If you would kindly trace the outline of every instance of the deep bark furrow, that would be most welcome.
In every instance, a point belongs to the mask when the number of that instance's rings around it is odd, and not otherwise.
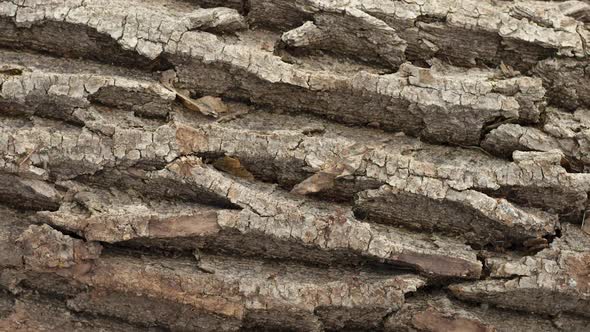
[[[588,195],[590,191],[590,80],[588,76],[590,1],[403,0],[336,1],[326,0],[0,0],[0,331],[526,331],[586,331],[590,323],[590,222]]]

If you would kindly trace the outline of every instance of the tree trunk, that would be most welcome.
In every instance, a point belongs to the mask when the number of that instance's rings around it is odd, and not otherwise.
[[[589,331],[590,322],[590,221],[585,221],[590,187],[590,95],[589,2],[513,0],[351,1],[311,0],[44,0],[26,1],[0,0],[0,331],[8,331],[472,331]]]

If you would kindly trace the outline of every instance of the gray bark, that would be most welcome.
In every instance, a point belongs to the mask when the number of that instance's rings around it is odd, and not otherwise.
[[[587,73],[590,8],[588,1],[476,0],[395,1],[259,0],[241,1],[185,0],[0,0],[0,331],[260,331],[587,331],[590,324],[590,219],[587,214],[590,185],[590,80]]]

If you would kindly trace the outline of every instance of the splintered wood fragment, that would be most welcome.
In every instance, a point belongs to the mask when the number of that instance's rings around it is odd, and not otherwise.
[[[329,163],[323,167],[323,169],[294,186],[291,192],[295,194],[304,195],[312,193],[316,193],[330,189],[335,185],[335,178],[353,174],[356,168],[348,163],[344,160],[340,160],[340,161]]]
[[[219,158],[213,162],[213,166],[217,169],[235,176],[250,180],[254,180],[254,176],[241,164],[240,160],[234,157],[224,156]]]
[[[221,98],[217,97],[209,96],[205,96],[196,100],[201,109],[201,111],[210,114],[215,114],[217,117],[221,113],[228,113],[228,109],[227,105],[223,102]]]
[[[361,162],[365,155],[373,149],[373,148],[358,145],[355,144],[343,150],[341,155],[337,160],[326,163],[320,171],[309,177],[293,187],[292,193],[300,195],[304,195],[321,192],[332,188],[335,184],[335,179],[351,175],[359,168]]]
[[[298,184],[294,186],[291,192],[295,194],[302,195],[306,195],[312,193],[316,193],[333,187],[335,183],[336,175],[323,171],[321,171],[307,178]]]
[[[178,89],[174,89],[177,96],[185,107],[190,110],[199,112],[204,115],[213,117],[218,118],[220,112],[227,112],[227,107],[223,103],[220,98],[212,97],[207,96],[196,100],[182,93]]]
[[[163,86],[175,93],[177,97],[187,109],[199,112],[207,116],[211,116],[218,119],[220,113],[228,113],[228,107],[219,97],[207,96],[197,99],[192,98],[185,92],[175,88],[173,84],[176,79],[176,72],[173,70],[166,70],[161,73],[160,80]]]

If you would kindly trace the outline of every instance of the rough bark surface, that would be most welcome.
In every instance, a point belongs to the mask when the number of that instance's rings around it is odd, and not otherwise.
[[[589,1],[398,0],[0,0],[0,331],[590,331],[590,150]]]

